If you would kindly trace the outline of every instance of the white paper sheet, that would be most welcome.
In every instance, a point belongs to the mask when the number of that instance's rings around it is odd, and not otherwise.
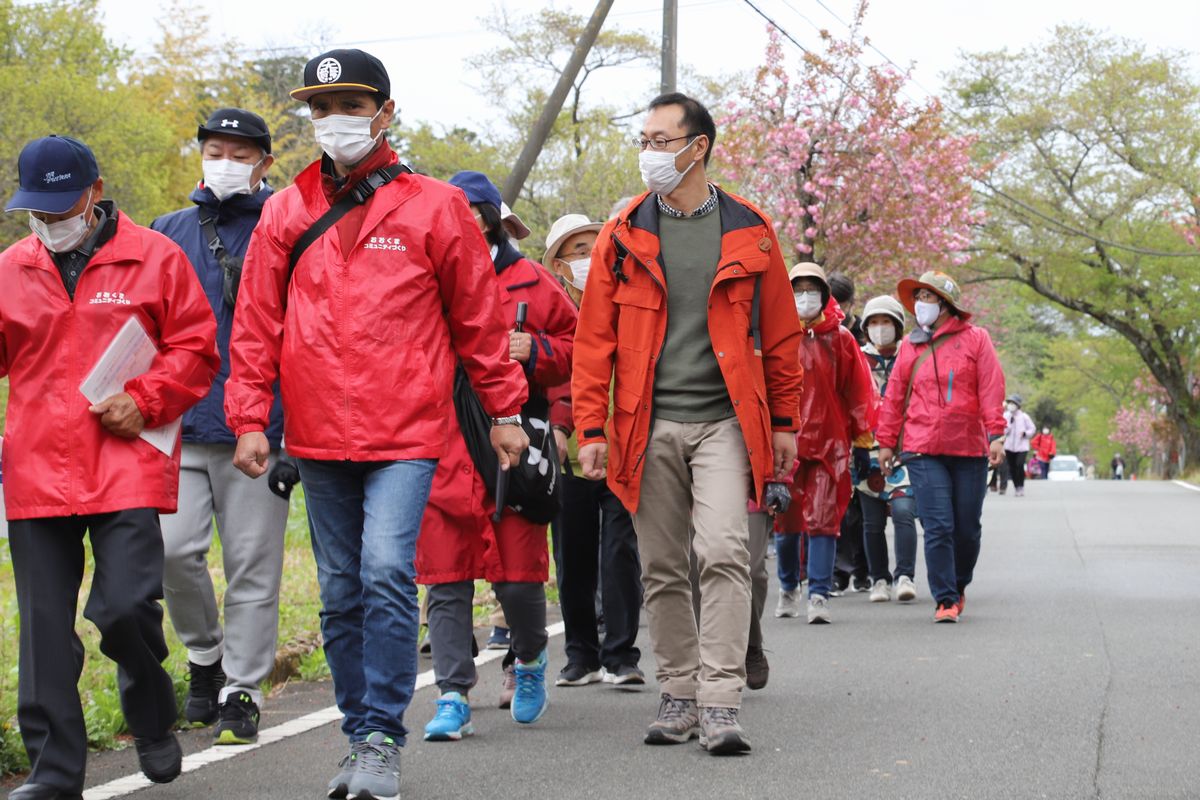
[[[116,335],[92,370],[80,386],[80,390],[91,403],[98,403],[111,396],[125,391],[126,382],[147,372],[159,351],[135,315],[131,317]],[[168,456],[172,456],[181,427],[181,417],[159,428],[142,430],[140,437]]]

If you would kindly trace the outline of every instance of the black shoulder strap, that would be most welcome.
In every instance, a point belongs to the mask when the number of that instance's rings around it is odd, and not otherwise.
[[[225,251],[223,244],[220,239],[216,227],[216,215],[210,215],[204,210],[200,210],[199,224],[207,245],[215,260],[219,262]]]
[[[374,171],[357,184],[340,200],[318,219],[313,224],[295,243],[290,254],[287,280],[289,284],[297,263],[305,251],[353,208],[366,202],[380,188],[401,174],[412,170],[400,162],[390,166]]]

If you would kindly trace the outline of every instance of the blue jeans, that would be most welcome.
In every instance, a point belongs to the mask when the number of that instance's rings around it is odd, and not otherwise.
[[[906,453],[902,456],[907,463],[919,515],[924,530],[926,565],[931,593],[937,602],[956,602],[962,592],[971,582],[980,550],[982,508],[987,489],[988,461],[983,457],[919,456]]]
[[[437,462],[433,460],[366,462],[300,460],[299,467],[304,488],[322,601],[321,624],[326,659],[332,675],[337,703],[345,717],[341,729],[353,742],[365,739],[370,732],[384,732],[403,746],[406,732],[402,718],[412,698],[417,670],[417,638],[419,611],[414,573],[415,546]]]
[[[917,536],[914,522],[915,500],[911,497],[900,497],[887,501],[860,491],[860,501],[864,522],[864,543],[872,582],[882,579],[890,584],[902,576],[914,577]],[[893,523],[896,566],[894,573],[889,574],[889,562],[885,532],[889,506]]]
[[[807,540],[808,548],[807,574],[808,578],[808,594],[809,598],[816,596],[828,597],[831,591],[838,537],[833,535],[826,535],[814,536],[810,535]]]
[[[803,577],[801,567],[802,534],[781,533],[775,535],[777,571],[782,590],[793,591],[802,583]]]

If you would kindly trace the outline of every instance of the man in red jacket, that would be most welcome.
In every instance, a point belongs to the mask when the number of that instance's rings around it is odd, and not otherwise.
[[[21,620],[18,719],[31,764],[29,780],[9,795],[20,800],[78,799],[84,783],[87,737],[77,685],[85,654],[73,627],[84,567],[83,535],[89,533],[95,565],[92,586],[83,614],[101,631],[101,650],[118,664],[121,702],[143,772],[152,782],[171,782],[181,771],[181,750],[171,730],[177,714],[172,680],[160,664],[168,653],[162,630],[163,547],[158,514],[176,512],[180,451],[178,432],[163,451],[140,435],[170,423],[206,394],[219,364],[213,313],[184,253],[167,238],[135,224],[103,197],[103,184],[93,152],[81,141],[54,135],[28,143],[19,157],[20,186],[5,210],[28,210],[32,234],[0,253],[0,374],[10,378],[3,467],[11,554]],[[125,381],[119,390],[91,405],[80,388],[117,334],[133,319],[139,323],[159,351],[147,371]]]
[[[401,169],[384,135],[395,114],[388,74],[379,60],[360,50],[332,50],[311,60],[293,97],[309,104],[316,139],[326,154],[267,201],[246,253],[231,342],[231,376],[226,386],[226,417],[238,440],[234,463],[254,478],[266,472],[270,447],[265,435],[277,378],[282,397],[287,450],[299,459],[320,583],[324,645],[350,749],[329,787],[330,797],[381,798],[399,795],[399,749],[406,739],[403,717],[414,691],[417,661],[418,606],[413,564],[416,541],[438,459],[447,451],[452,378],[460,361],[493,422],[491,441],[505,469],[528,445],[518,414],[528,394],[521,365],[509,358],[510,343],[498,282],[483,238],[461,190]],[[306,249],[292,269],[289,260],[298,239],[347,195],[362,199]]]

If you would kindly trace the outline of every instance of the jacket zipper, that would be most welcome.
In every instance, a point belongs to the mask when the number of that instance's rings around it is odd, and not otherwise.
[[[653,382],[651,379],[650,394],[650,417],[647,435],[646,445],[637,458],[631,472],[636,473],[648,451],[649,444],[655,418],[655,409],[653,399]],[[664,313],[666,313],[666,301],[667,289],[648,266],[621,241],[622,247],[628,255],[632,256],[638,265],[645,270],[651,279],[660,289],[663,295]],[[666,336],[664,332],[663,342],[658,352],[652,358],[657,363],[665,349]],[[618,238],[614,231],[613,238]]]

